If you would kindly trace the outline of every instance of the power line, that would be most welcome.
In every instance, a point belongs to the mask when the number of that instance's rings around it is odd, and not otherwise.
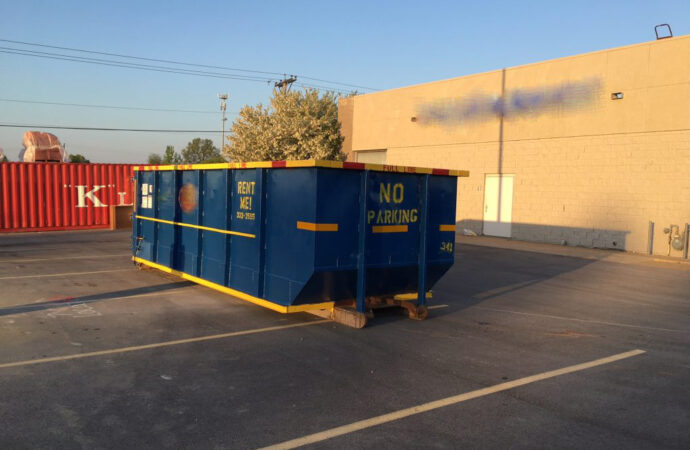
[[[269,82],[273,81],[273,79],[265,77],[238,75],[186,69],[181,69],[162,66],[150,65],[111,60],[96,58],[91,58],[69,55],[31,50],[19,49],[8,47],[0,47],[0,52],[20,55],[62,60],[128,68],[192,75],[207,76],[218,78],[222,78],[242,80]]]
[[[277,72],[261,71],[257,70],[233,68],[221,66],[207,65],[169,60],[143,57],[105,52],[87,50],[69,47],[66,47],[12,40],[4,39],[0,39],[0,42],[5,42],[24,45],[65,50],[77,52],[119,57],[147,61],[198,67],[212,68],[235,71],[254,73],[266,74],[282,76],[284,74]]]
[[[313,88],[329,90],[344,95],[349,95],[353,94],[354,91],[347,91],[334,89],[327,86],[311,84],[297,83],[295,83],[299,86],[306,89],[307,88]]]
[[[6,124],[0,123],[0,127],[19,128],[50,129],[80,130],[85,131],[112,131],[143,132],[186,133],[200,133],[205,134],[220,133],[220,130],[187,130],[165,129],[147,129],[125,128],[86,127],[66,126],[62,126],[26,124]]]
[[[17,49],[6,47],[0,47],[0,53],[12,54],[42,58],[107,66],[127,68],[141,70],[178,74],[247,81],[256,81],[268,83],[275,81],[274,79],[262,77],[255,77],[249,76],[183,69],[174,68],[168,67],[107,60],[95,58],[89,58],[53,53],[30,50]],[[312,85],[304,85],[308,87],[319,87],[344,94],[348,94],[350,92],[331,87]]]
[[[311,80],[316,81],[328,83],[332,84],[336,84],[348,87],[358,88],[366,90],[377,91],[382,90],[379,88],[373,88],[369,87],[350,84],[342,83],[338,83],[330,81],[324,79],[316,78],[305,76],[300,76],[301,79]]]
[[[16,44],[71,51],[76,52],[95,54],[109,56],[170,64],[217,69],[240,72],[261,74],[268,75],[283,75],[283,73],[248,69],[234,68],[225,66],[207,65],[171,60],[142,57],[115,53],[88,50],[70,47],[66,47],[5,39],[0,39],[0,42],[6,42]],[[337,85],[375,91],[380,89],[358,85],[299,75],[300,78]]]
[[[40,104],[62,106],[77,107],[100,108],[106,109],[127,110],[152,111],[159,112],[191,113],[204,114],[218,114],[218,111],[198,110],[170,109],[160,108],[134,107],[107,105],[86,104],[70,103],[25,100],[0,98],[0,101],[7,102],[33,104]]]

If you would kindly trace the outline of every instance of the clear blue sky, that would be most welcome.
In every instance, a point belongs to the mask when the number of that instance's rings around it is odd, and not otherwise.
[[[59,1],[3,0],[0,16],[0,38],[138,56],[308,76],[382,89],[399,87],[653,40],[655,24],[670,23],[676,36],[690,33],[690,1],[503,1],[499,2],[431,1],[245,1]],[[218,110],[218,92],[230,92],[229,111],[236,112],[242,105],[266,102],[272,90],[268,83],[180,75],[61,61],[0,53],[0,99],[211,111]],[[0,101],[0,123],[126,128],[220,130],[220,114],[204,114],[97,109]],[[181,134],[50,130],[66,143],[69,153],[82,153],[95,162],[144,162],[150,152],[162,152],[167,144],[181,149],[197,134]],[[0,128],[0,145],[11,160],[16,160],[25,128]],[[66,51],[0,42],[0,47],[62,53]],[[204,134],[218,145],[221,136]]]

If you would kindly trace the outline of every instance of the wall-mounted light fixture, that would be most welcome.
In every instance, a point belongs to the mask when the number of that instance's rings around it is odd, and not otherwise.
[[[611,94],[611,100],[619,100],[624,98],[622,97],[624,97],[622,92],[615,92]]]
[[[417,121],[417,117],[416,116],[412,116],[410,120],[412,121],[410,122],[415,122]]]

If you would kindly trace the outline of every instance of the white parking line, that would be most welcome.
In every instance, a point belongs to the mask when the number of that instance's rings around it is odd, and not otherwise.
[[[429,306],[427,308],[428,310],[437,309],[445,308],[449,306],[446,304],[439,304],[441,305],[437,305]]]
[[[0,280],[25,279],[30,278],[62,277],[67,276],[89,275],[91,274],[108,273],[128,271],[135,271],[139,269],[133,268],[128,268],[126,269],[117,269],[97,271],[83,272],[62,273],[52,274],[30,275],[18,276],[0,277]]]
[[[512,314],[548,318],[588,323],[605,325],[641,329],[670,332],[678,332],[685,333],[690,332],[690,330],[670,329],[637,325],[613,322],[601,321],[594,320],[573,318],[561,316],[534,313],[530,313],[517,311],[493,308],[475,306],[472,308],[482,310],[507,313]]]
[[[246,330],[177,340],[127,347],[104,350],[78,354],[50,357],[31,360],[26,360],[0,364],[0,369],[14,367],[77,359],[106,355],[131,352],[156,348],[166,347],[190,343],[206,341],[234,337],[281,330],[285,329],[309,326],[330,322],[329,320],[317,320],[314,321]]]
[[[118,254],[111,254],[91,255],[71,256],[44,258],[22,259],[23,258],[14,259],[10,259],[0,260],[0,263],[24,263],[31,262],[54,261],[64,260],[83,259],[98,259],[103,258],[131,256],[131,253],[122,253]]]
[[[375,417],[356,422],[266,447],[264,449],[290,449],[323,441],[335,437],[405,418],[414,415],[463,402],[473,399],[551,378],[603,365],[645,353],[645,351],[637,349],[607,357],[534,375],[508,382],[415,406]]]

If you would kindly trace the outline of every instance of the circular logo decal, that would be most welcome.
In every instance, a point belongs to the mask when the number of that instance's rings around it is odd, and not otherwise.
[[[178,200],[180,205],[181,210],[186,213],[192,212],[197,206],[197,190],[195,186],[191,183],[187,183],[180,188]]]

